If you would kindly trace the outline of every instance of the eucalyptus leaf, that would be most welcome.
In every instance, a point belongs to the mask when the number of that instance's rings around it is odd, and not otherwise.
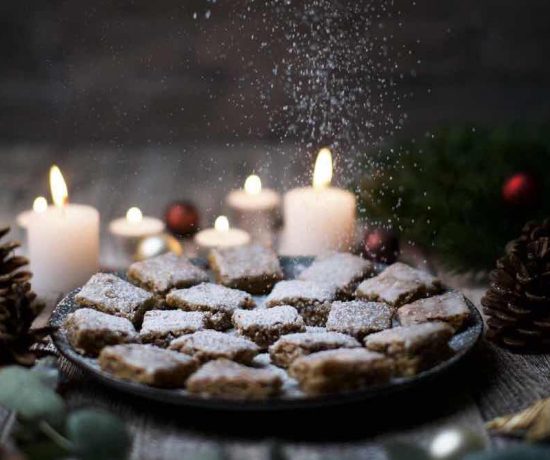
[[[37,373],[21,367],[15,366],[10,366],[0,370],[0,404],[9,409],[16,411],[19,417],[25,420],[45,420],[52,425],[59,425],[64,421],[65,406],[64,402],[60,396],[47,385],[43,381]]]
[[[74,446],[76,456],[82,460],[101,460],[105,459],[114,460],[119,460],[126,459],[130,449],[131,439],[129,434],[123,422],[118,418],[106,412],[93,409],[83,409],[74,412],[69,415],[67,422],[67,436]]]

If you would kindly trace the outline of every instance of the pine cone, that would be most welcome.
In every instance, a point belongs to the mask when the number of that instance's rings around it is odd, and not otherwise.
[[[546,219],[542,224],[530,222],[525,225],[519,238],[511,241],[507,244],[504,256],[497,261],[496,268],[490,274],[490,287],[481,301],[484,312],[487,316],[487,338],[500,345],[510,348],[537,351],[550,349],[550,219]]]
[[[36,356],[28,349],[48,332],[44,330],[36,331],[30,331],[32,323],[44,306],[37,302],[35,293],[31,289],[30,281],[32,273],[24,269],[28,263],[28,259],[13,254],[14,250],[21,245],[17,242],[7,242],[0,245],[0,365],[16,363],[24,365],[32,365]],[[9,232],[9,228],[0,229],[0,240]]]

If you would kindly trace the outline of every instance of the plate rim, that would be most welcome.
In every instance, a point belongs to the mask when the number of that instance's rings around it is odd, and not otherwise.
[[[88,362],[89,358],[81,355],[72,349],[59,325],[67,313],[61,310],[65,303],[70,302],[80,287],[70,292],[59,301],[52,312],[48,324],[56,328],[51,334],[52,341],[58,353],[95,381],[121,392],[142,398],[176,406],[184,406],[217,410],[242,411],[265,411],[314,408],[340,405],[367,400],[407,390],[426,383],[445,374],[462,362],[471,354],[481,339],[484,327],[481,314],[475,305],[465,296],[464,297],[472,315],[470,328],[474,329],[474,336],[466,346],[441,363],[412,377],[404,378],[394,378],[388,383],[346,392],[312,396],[290,397],[281,396],[259,400],[226,399],[191,395],[182,389],[163,389],[120,379],[98,369]],[[302,263],[312,259],[307,257],[292,257],[280,256],[279,258],[284,265]],[[205,263],[199,259],[197,262]]]

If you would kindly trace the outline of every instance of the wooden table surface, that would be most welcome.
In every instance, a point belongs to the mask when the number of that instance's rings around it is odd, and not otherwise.
[[[458,425],[473,429],[484,435],[488,448],[500,448],[514,441],[488,436],[483,427],[485,421],[496,416],[519,410],[536,400],[550,395],[550,356],[512,354],[482,341],[470,359],[450,374],[414,391],[382,398],[374,403],[322,410],[263,413],[230,413],[162,406],[121,394],[90,381],[71,365],[62,360],[61,365],[65,378],[64,395],[71,407],[93,406],[105,408],[121,416],[128,424],[134,436],[131,458],[135,460],[166,460],[187,458],[260,459],[278,458],[301,459],[385,459],[383,444],[392,441],[413,441],[425,446],[436,433],[444,428]],[[121,214],[129,205],[138,204],[147,212],[156,214],[169,200],[180,197],[194,198],[209,216],[219,212],[223,190],[211,166],[206,172],[200,168],[211,161],[212,150],[196,149],[189,159],[177,149],[168,152],[148,149],[137,152],[62,152],[52,147],[17,146],[0,149],[0,225],[14,224],[15,215],[29,205],[35,195],[47,193],[45,177],[49,166],[54,160],[68,171],[69,183],[78,201],[95,205],[100,209],[103,225],[111,218]],[[247,163],[233,154],[221,159],[224,181],[237,182],[263,149],[256,147],[244,152]],[[473,288],[455,279],[452,283],[459,286],[477,306],[483,292],[483,287]],[[5,410],[0,415],[1,440],[8,435],[12,417]],[[111,245],[103,231],[102,258],[108,258]],[[282,178],[288,169],[274,161]]]

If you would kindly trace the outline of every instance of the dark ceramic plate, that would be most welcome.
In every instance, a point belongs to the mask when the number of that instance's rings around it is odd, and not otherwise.
[[[478,311],[472,303],[467,301],[472,314],[466,328],[453,337],[450,344],[455,353],[451,358],[430,369],[410,378],[396,378],[383,385],[374,386],[357,391],[312,397],[301,393],[294,382],[286,380],[284,394],[278,397],[260,401],[247,401],[200,397],[179,389],[175,390],[160,389],[119,379],[101,370],[95,359],[85,357],[75,352],[68,342],[61,326],[66,316],[78,308],[73,299],[78,289],[68,294],[58,305],[51,316],[50,325],[59,328],[52,335],[54,343],[62,355],[93,378],[102,383],[121,391],[149,399],[180,406],[193,406],[213,409],[232,410],[274,410],[318,407],[362,401],[417,386],[447,371],[461,361],[471,352],[482,333],[482,319]],[[291,279],[312,262],[310,258],[291,258],[281,257],[281,263],[287,279]],[[205,262],[197,261],[198,265]],[[255,299],[262,301],[261,297]]]

